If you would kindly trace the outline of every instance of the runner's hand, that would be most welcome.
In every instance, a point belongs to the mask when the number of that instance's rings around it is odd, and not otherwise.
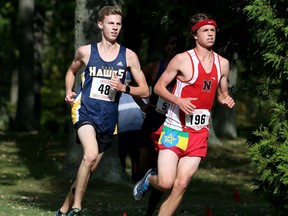
[[[111,88],[117,91],[123,91],[123,87],[124,89],[125,92],[125,85],[121,83],[121,82],[118,76],[117,76],[116,72],[114,72],[111,78],[110,83]]]
[[[191,114],[196,108],[196,106],[192,103],[193,101],[199,99],[197,98],[179,98],[178,102],[177,104],[182,111],[186,114]]]
[[[65,101],[66,103],[71,105],[72,104],[74,103],[74,98],[76,95],[76,93],[75,92],[72,92],[68,93],[65,97]]]
[[[235,104],[235,102],[233,98],[228,95],[229,96],[223,97],[218,101],[223,105],[225,105],[229,107],[230,108],[232,108]]]

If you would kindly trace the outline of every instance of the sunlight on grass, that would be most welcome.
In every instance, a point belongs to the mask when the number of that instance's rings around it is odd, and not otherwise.
[[[2,216],[54,215],[56,210],[59,206],[68,192],[70,184],[58,180],[66,153],[66,146],[62,143],[66,140],[50,140],[42,136],[32,135],[33,136],[21,137],[1,137],[0,146],[0,168],[1,172],[0,179],[0,211]],[[193,178],[189,186],[181,204],[175,215],[188,216],[204,216],[208,210],[212,212],[213,216],[222,215],[222,216],[249,215],[254,216],[257,208],[257,215],[277,215],[265,200],[258,195],[254,193],[253,179],[255,176],[255,171],[251,166],[246,154],[247,150],[247,146],[242,138],[235,140],[223,140],[223,146],[210,146],[207,157],[200,166],[199,170]],[[83,203],[83,216],[121,216],[124,211],[130,216],[139,216],[144,215],[149,196],[149,192],[141,202],[135,202],[132,197],[132,191],[133,185],[129,182],[116,184],[98,180],[94,180],[89,185]],[[130,171],[128,170],[127,174],[129,178]]]

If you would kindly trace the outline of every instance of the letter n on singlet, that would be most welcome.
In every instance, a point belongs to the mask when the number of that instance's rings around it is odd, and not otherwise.
[[[211,87],[212,81],[210,80],[206,81],[208,80],[204,80],[203,85],[203,86],[202,90],[206,92],[209,91],[211,91]]]

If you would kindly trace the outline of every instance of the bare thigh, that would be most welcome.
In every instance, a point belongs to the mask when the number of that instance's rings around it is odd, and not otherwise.
[[[197,172],[199,165],[202,159],[201,157],[197,157],[185,156],[186,157],[182,157],[179,161],[177,171],[177,178],[179,178],[183,180],[184,181],[190,181],[191,177]]]
[[[97,140],[96,139],[96,133],[94,127],[91,125],[87,124],[80,127],[77,132],[82,145],[84,154],[91,153],[97,154],[99,153]]]
[[[159,151],[158,162],[158,178],[159,184],[163,187],[167,188],[168,187],[172,187],[174,181],[176,177],[178,161],[179,159],[177,155],[177,154],[170,150],[161,150]]]

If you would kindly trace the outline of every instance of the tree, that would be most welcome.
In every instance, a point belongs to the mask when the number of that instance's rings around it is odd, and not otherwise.
[[[0,101],[0,130],[5,130],[9,129],[9,119],[15,117],[15,112],[14,110],[16,106],[17,100],[14,96],[10,91],[12,85],[14,84],[10,82],[12,77],[17,78],[16,62],[16,54],[17,46],[15,42],[18,34],[15,34],[16,13],[17,9],[16,1],[6,1],[0,3],[0,40],[6,43],[2,43],[0,53],[0,63],[1,67],[0,80],[0,92],[1,96]],[[17,96],[18,92],[18,88],[14,88]],[[12,115],[11,113],[12,109],[14,111]],[[10,96],[12,101],[10,104]],[[16,80],[17,83],[17,79],[12,79]],[[16,74],[16,76],[13,75]]]
[[[249,152],[252,162],[258,172],[258,176],[255,183],[258,187],[257,190],[263,194],[277,207],[287,213],[288,209],[287,200],[288,202],[288,162],[287,139],[288,135],[287,116],[288,105],[287,100],[288,61],[287,54],[288,46],[287,42],[288,38],[288,21],[287,14],[288,2],[284,0],[251,0],[249,5],[244,10],[247,14],[248,18],[253,24],[251,31],[256,49],[251,53],[258,58],[253,60],[252,72],[262,78],[256,86],[258,96],[262,101],[266,101],[265,105],[270,107],[269,124],[263,125],[253,132],[253,137],[247,141],[250,145]]]
[[[33,20],[34,14],[34,0],[19,0],[18,22],[19,22],[18,30],[19,38],[19,88],[18,99],[15,129],[23,131],[33,131],[35,128],[35,124],[34,113],[35,109],[34,80],[35,80],[34,73],[34,51],[33,47],[34,43]]]

